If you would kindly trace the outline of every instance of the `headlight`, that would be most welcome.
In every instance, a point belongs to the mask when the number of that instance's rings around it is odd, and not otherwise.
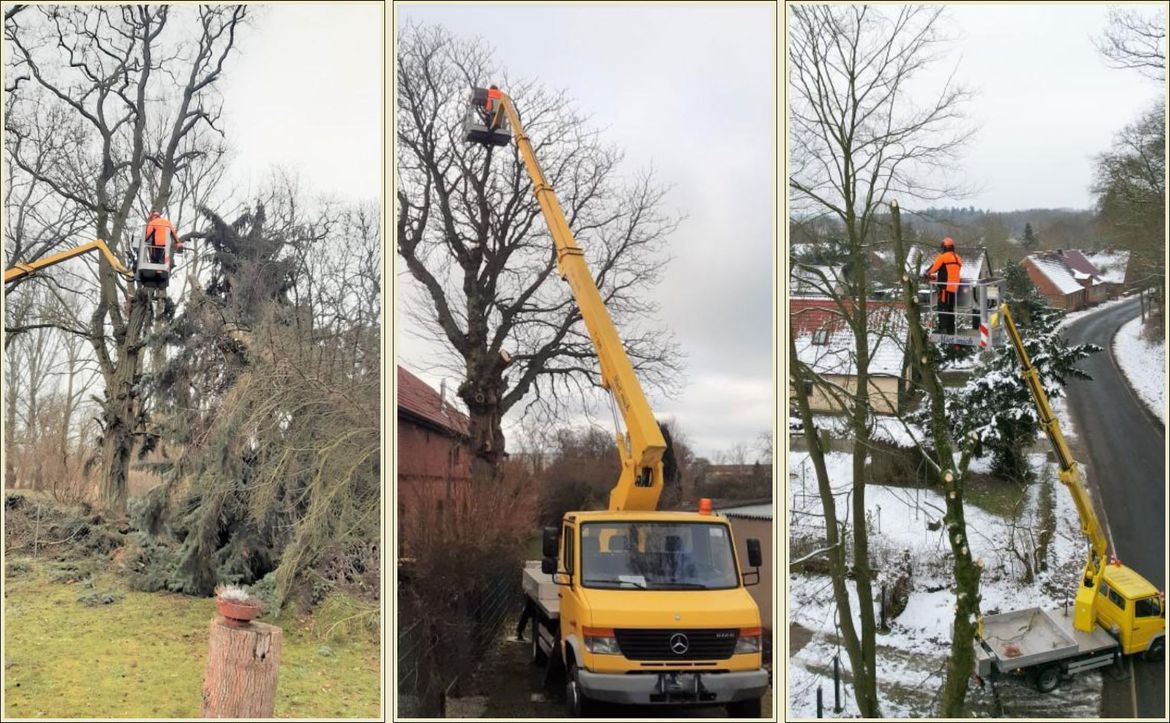
[[[758,653],[761,651],[762,637],[762,630],[759,626],[754,628],[746,628],[740,629],[735,649],[733,654]]]
[[[588,652],[595,654],[617,655],[621,654],[613,629],[605,628],[599,628],[583,627],[584,643]]]

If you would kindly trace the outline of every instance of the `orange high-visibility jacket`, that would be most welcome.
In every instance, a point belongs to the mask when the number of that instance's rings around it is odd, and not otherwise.
[[[485,109],[487,112],[491,112],[494,106],[494,102],[502,97],[502,92],[497,88],[495,89],[488,89],[487,96],[485,103]]]
[[[932,275],[937,273],[936,281],[940,284],[946,283],[945,289],[940,287],[940,298],[944,298],[948,294],[954,294],[957,290],[960,278],[961,258],[953,251],[944,251],[937,256],[928,272]]]
[[[166,235],[169,231],[174,237],[176,242],[176,249],[183,247],[174,226],[167,218],[159,217],[148,222],[145,233],[145,238],[155,246],[165,246],[166,242]]]

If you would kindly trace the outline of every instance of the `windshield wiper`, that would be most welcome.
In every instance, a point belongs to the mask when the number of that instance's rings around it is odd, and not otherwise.
[[[707,585],[700,583],[677,581],[656,581],[656,585],[667,586],[679,589],[708,589]]]
[[[603,580],[585,580],[583,584],[594,586],[617,589],[627,585],[633,587],[640,589],[647,589],[646,585],[642,583],[633,581]]]

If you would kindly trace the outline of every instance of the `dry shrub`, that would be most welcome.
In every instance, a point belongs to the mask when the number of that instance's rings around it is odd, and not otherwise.
[[[526,542],[531,537],[535,524],[536,499],[531,481],[519,465],[508,465],[499,479],[470,479],[453,484],[450,489],[443,485],[421,485],[401,492],[399,527],[401,554],[411,560],[411,566],[419,579],[440,577],[455,581],[472,577],[479,571],[503,565],[519,564]]]
[[[518,465],[507,465],[497,479],[474,479],[447,488],[446,484],[415,487],[400,497],[400,567],[398,600],[401,626],[414,630],[428,642],[415,647],[410,666],[417,666],[421,687],[443,686],[462,677],[479,659],[500,621],[515,612],[509,602],[519,586],[526,543],[533,533],[537,504],[531,481]]]

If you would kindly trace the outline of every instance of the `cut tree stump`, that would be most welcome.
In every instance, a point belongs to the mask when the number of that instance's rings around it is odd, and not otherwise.
[[[283,631],[279,627],[259,622],[252,622],[236,628],[223,617],[217,615],[210,623],[209,655],[202,691],[202,717],[221,718],[273,718]]]

